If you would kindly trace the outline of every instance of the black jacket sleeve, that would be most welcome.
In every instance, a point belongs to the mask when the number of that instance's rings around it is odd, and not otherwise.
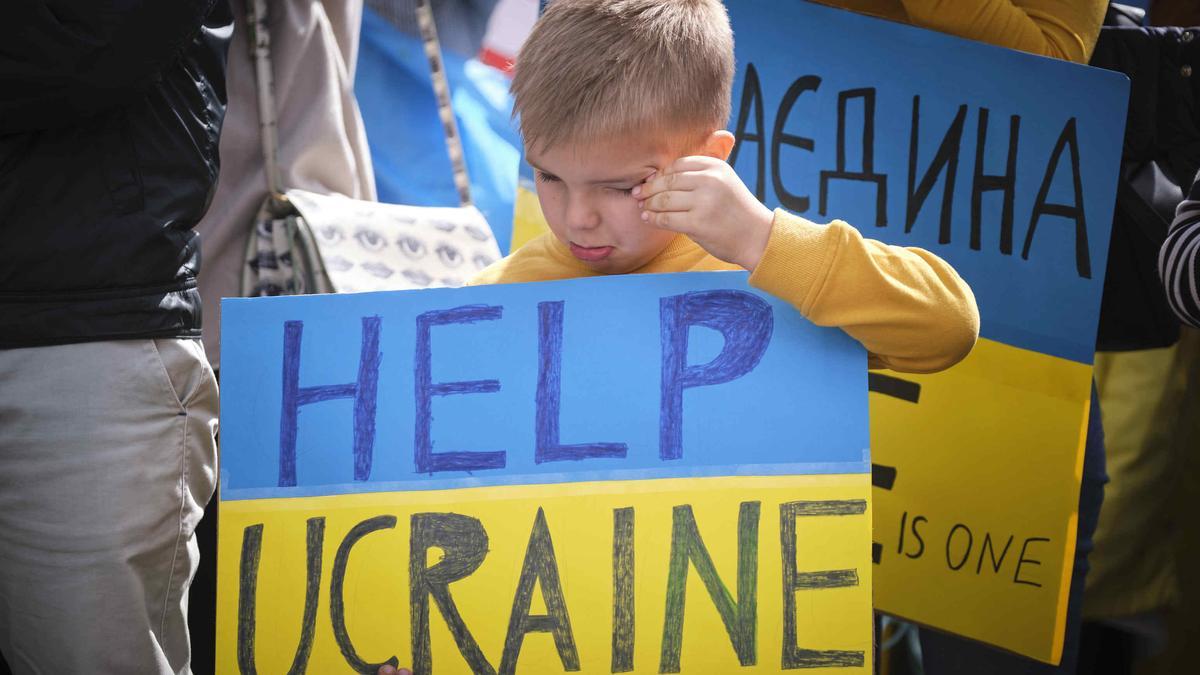
[[[123,104],[153,83],[197,32],[212,7],[214,0],[7,0],[4,20],[0,22],[0,115],[0,135],[60,127]]]

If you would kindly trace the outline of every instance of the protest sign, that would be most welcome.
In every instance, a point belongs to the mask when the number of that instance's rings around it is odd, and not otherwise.
[[[1060,658],[1074,549],[1084,435],[1088,416],[1093,353],[1129,84],[1121,75],[961,39],[805,2],[727,2],[736,39],[737,71],[729,127],[738,140],[730,161],[752,191],[770,207],[780,206],[821,223],[837,218],[886,243],[927,248],[951,262],[973,288],[982,314],[981,340],[968,360],[943,374],[918,376],[881,372],[872,375],[871,425],[876,471],[877,608],[1052,663]],[[526,166],[515,213],[514,246],[545,230]]]
[[[814,327],[788,305],[749,288],[744,272],[606,278],[456,289],[225,301],[223,306],[222,461],[217,640],[219,672],[373,672],[384,661],[415,666],[416,673],[689,672],[776,672],[791,668],[836,667],[841,672],[868,672],[872,659],[869,468],[865,352],[841,331]]]

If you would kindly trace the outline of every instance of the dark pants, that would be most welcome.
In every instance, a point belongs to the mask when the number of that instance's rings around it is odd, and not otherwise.
[[[1087,559],[1093,548],[1093,536],[1097,526],[1106,482],[1104,439],[1097,392],[1093,383],[1091,410],[1087,432],[1080,498],[1076,553],[1068,603],[1063,655],[1059,666],[1052,666],[960,637],[928,629],[921,629],[920,638],[926,675],[1067,675],[1076,673],[1080,642],[1081,614],[1085,579],[1089,567]]]

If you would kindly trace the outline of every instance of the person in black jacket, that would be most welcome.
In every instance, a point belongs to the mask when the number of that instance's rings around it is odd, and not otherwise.
[[[232,20],[225,0],[130,1],[125,0],[18,0],[5,4],[0,37],[0,648],[14,672],[189,673],[186,592],[197,563],[193,530],[215,488],[217,385],[200,346],[199,241],[192,228],[207,208],[218,172],[217,140],[225,108],[224,67]]]

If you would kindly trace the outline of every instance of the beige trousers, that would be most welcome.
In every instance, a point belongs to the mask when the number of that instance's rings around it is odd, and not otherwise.
[[[198,340],[144,340],[90,343],[0,351],[0,648],[15,673],[107,673],[120,674],[189,673],[190,652],[186,621],[187,591],[199,559],[193,532],[216,485],[217,386]]]

